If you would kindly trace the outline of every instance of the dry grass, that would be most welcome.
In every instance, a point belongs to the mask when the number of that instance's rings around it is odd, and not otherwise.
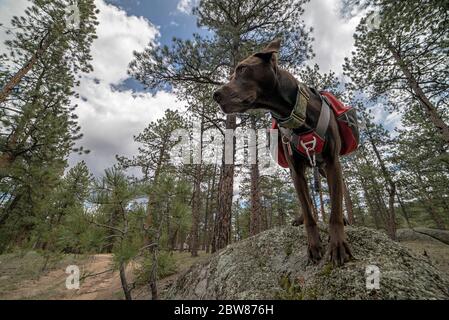
[[[417,240],[413,241],[402,241],[401,243],[418,255],[426,255],[433,265],[434,265],[449,276],[449,245],[443,243],[438,241],[424,241]]]

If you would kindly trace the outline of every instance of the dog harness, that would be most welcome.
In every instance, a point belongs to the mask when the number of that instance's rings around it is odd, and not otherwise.
[[[310,97],[306,89],[302,84],[298,83],[298,92],[295,105],[289,117],[285,118],[281,118],[273,113],[272,129],[279,129],[281,134],[279,140],[277,154],[273,154],[279,165],[285,168],[289,168],[283,149],[279,147],[280,143],[286,145],[289,155],[292,156],[294,151],[301,156],[308,159],[312,167],[316,167],[316,157],[320,155],[324,148],[326,141],[325,136],[329,125],[331,108],[337,118],[342,144],[340,155],[346,155],[357,149],[359,137],[358,130],[356,113],[355,109],[346,106],[330,93],[324,91],[318,92],[314,89],[310,89],[315,92],[320,96],[322,103],[319,118],[315,128],[308,128],[305,125],[307,107]]]

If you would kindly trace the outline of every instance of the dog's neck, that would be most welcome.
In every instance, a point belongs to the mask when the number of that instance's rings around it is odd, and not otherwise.
[[[295,105],[298,92],[298,84],[296,79],[287,71],[278,68],[276,76],[277,78],[275,87],[271,93],[267,96],[264,102],[268,110],[283,118],[289,117]]]

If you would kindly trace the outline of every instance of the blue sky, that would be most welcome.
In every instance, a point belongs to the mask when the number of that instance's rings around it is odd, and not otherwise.
[[[174,36],[185,39],[191,38],[193,32],[197,32],[206,33],[206,31],[197,28],[195,17],[178,9],[179,0],[108,0],[106,2],[114,5],[126,11],[129,15],[142,16],[146,18],[159,28],[161,34],[159,41],[164,45],[169,45]]]

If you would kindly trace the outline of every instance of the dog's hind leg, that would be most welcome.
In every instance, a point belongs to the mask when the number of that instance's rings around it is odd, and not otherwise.
[[[323,254],[323,249],[318,229],[317,224],[313,215],[312,208],[312,200],[309,193],[308,185],[305,178],[305,164],[298,164],[300,165],[295,165],[291,171],[293,182],[299,198],[302,207],[303,215],[303,220],[305,228],[307,233],[308,239],[308,254],[309,258],[312,262],[316,263],[322,258]]]
[[[329,245],[330,259],[334,265],[342,265],[353,257],[346,239],[344,228],[343,203],[343,185],[342,170],[340,162],[338,158],[326,164],[326,172],[331,200],[331,215],[329,221]]]

